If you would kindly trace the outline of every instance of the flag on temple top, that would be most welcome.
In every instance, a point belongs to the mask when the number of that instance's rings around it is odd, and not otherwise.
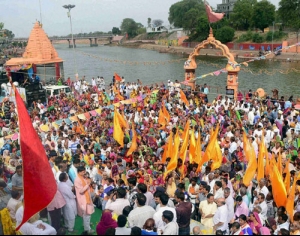
[[[38,135],[32,125],[32,123],[24,103],[17,89],[14,88],[17,109],[19,121],[19,134],[21,153],[22,157],[24,200],[23,198],[24,206],[24,215],[21,224],[17,228],[17,230],[34,215],[48,206],[53,199],[57,191],[57,185],[43,146]],[[36,192],[38,187],[38,193]]]
[[[138,146],[137,141],[137,137],[135,129],[134,122],[132,124],[132,134],[133,138],[132,136],[131,146],[128,151],[126,155],[127,156],[131,155],[137,148]]]
[[[186,106],[189,106],[189,103],[186,97],[186,96],[182,90],[180,90],[180,99],[184,102]]]
[[[113,131],[113,138],[118,142],[121,147],[125,146],[124,145],[124,133],[121,126],[120,121],[118,117],[120,115],[116,108],[114,110],[114,119],[113,124],[114,122]]]
[[[208,3],[205,2],[206,11],[208,18],[208,19],[210,23],[214,23],[218,21],[222,20],[223,16],[224,18],[224,13],[217,13],[213,12],[211,8],[208,4]]]
[[[257,168],[257,163],[255,151],[253,147],[250,143],[247,137],[246,132],[244,129],[243,136],[243,148],[246,158],[249,162],[243,178],[243,181],[244,185],[248,187],[250,184],[252,180],[255,175]]]
[[[122,78],[116,73],[114,73],[115,81],[121,82],[122,80]]]

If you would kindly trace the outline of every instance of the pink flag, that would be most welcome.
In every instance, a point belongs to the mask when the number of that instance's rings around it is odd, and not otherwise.
[[[224,13],[217,13],[213,12],[210,6],[206,3],[205,2],[206,8],[206,14],[207,12],[209,22],[212,23],[219,21],[224,17]]]

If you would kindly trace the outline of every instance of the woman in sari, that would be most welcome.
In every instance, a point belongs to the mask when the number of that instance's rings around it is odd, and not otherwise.
[[[260,229],[262,228],[262,224],[258,214],[257,212],[252,212],[251,214],[250,212],[249,219],[249,225],[252,230],[253,234],[255,235],[259,235],[260,233]]]
[[[112,215],[110,211],[109,210],[105,210],[102,215],[101,219],[96,228],[97,235],[105,235],[106,230],[110,228],[115,228],[117,227],[117,223],[116,221],[112,219]]]

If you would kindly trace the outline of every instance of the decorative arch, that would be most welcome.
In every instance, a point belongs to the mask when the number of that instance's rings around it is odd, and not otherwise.
[[[208,38],[196,46],[193,51],[189,56],[188,60],[184,63],[185,75],[185,80],[184,84],[185,84],[192,87],[192,89],[195,89],[195,77],[196,79],[195,73],[196,67],[197,69],[196,56],[200,56],[201,49],[203,49],[208,45],[213,45],[217,48],[215,49],[220,49],[222,52],[222,56],[226,57],[228,59],[228,63],[226,66],[226,70],[228,71],[227,82],[227,89],[233,89],[234,91],[234,97],[236,98],[238,90],[238,76],[237,76],[240,69],[239,67],[233,67],[232,64],[237,64],[234,59],[234,55],[232,54],[227,46],[223,44],[219,41],[215,39],[212,28],[210,28],[210,32]]]

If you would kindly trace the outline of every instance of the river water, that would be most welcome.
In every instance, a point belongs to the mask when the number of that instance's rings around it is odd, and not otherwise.
[[[65,78],[71,77],[74,80],[75,69],[74,62],[74,55],[76,55],[76,62],[79,78],[86,76],[88,82],[92,77],[103,76],[107,83],[111,82],[114,71],[124,77],[127,82],[135,82],[138,78],[145,84],[149,84],[159,82],[165,82],[169,79],[173,81],[177,79],[181,82],[184,78],[184,71],[183,66],[186,56],[163,53],[142,49],[136,49],[120,47],[98,46],[100,47],[89,47],[89,45],[76,45],[75,53],[64,44],[57,44],[55,47],[59,55],[64,61],[64,68]],[[266,60],[250,62],[248,67],[241,67],[252,71],[252,73],[243,71],[239,72],[239,89],[243,91],[250,89],[255,90],[262,87],[269,95],[273,88],[277,88],[280,95],[287,97],[294,94],[294,98],[300,96],[299,84],[300,86],[299,73],[293,72],[286,74],[278,72],[272,75],[259,72],[264,69],[270,72],[274,72],[274,70],[280,70],[283,72],[290,68],[300,69],[300,63],[286,62],[274,62]],[[205,74],[224,68],[226,65],[227,59],[220,57],[199,56],[198,61],[198,67],[196,71],[196,77]],[[197,83],[202,84],[206,83],[210,86],[224,88],[220,90],[212,89],[210,93],[224,93],[226,84],[226,72],[217,76],[209,76],[205,78],[197,80]],[[153,65],[145,65],[141,63],[137,65],[130,65],[127,63],[132,61],[147,62],[152,62]],[[169,61],[183,59],[178,62],[168,63]],[[92,57],[93,55],[104,59],[101,59]],[[115,60],[118,62],[111,62],[107,60]],[[82,53],[88,54],[92,56],[82,55]],[[154,65],[153,62],[160,62]],[[126,61],[126,64],[120,63]]]

